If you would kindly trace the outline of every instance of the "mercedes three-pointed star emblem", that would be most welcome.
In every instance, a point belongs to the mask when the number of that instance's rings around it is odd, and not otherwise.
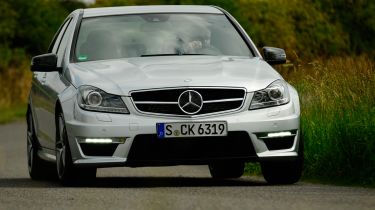
[[[184,113],[192,115],[197,113],[202,109],[203,105],[203,99],[201,95],[196,91],[192,90],[187,90],[182,93],[181,94],[178,99],[178,104],[180,108]]]

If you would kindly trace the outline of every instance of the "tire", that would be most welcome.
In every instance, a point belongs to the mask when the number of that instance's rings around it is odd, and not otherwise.
[[[57,114],[56,127],[56,167],[58,178],[63,185],[68,185],[77,184],[80,182],[90,181],[96,178],[96,174],[97,170],[96,168],[78,168],[73,165],[72,157],[68,140],[65,124],[64,118],[62,113]]]
[[[298,156],[296,159],[287,161],[271,161],[261,162],[261,167],[263,175],[266,181],[270,184],[293,184],[299,181],[302,175],[304,158],[304,143],[302,134],[301,132],[299,145]]]
[[[52,164],[40,158],[38,155],[39,144],[37,138],[35,131],[34,123],[32,115],[30,108],[28,108],[26,117],[27,119],[27,157],[28,171],[31,178],[31,179],[35,180],[39,180],[56,179],[56,174]]]
[[[221,162],[217,163],[214,163],[209,165],[209,170],[212,177],[216,179],[221,179],[238,178],[242,176],[244,172],[244,163],[242,162]]]

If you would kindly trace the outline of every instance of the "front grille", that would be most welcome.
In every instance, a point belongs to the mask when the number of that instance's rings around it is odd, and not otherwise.
[[[246,91],[241,88],[173,88],[171,89],[135,91],[130,94],[137,110],[144,113],[151,113],[169,115],[179,115],[181,116],[198,115],[228,111],[234,111],[241,108],[245,99]],[[203,102],[199,111],[195,113],[187,113],[182,110],[181,105],[179,107],[179,98],[185,91],[194,91],[200,94]]]
[[[234,131],[228,132],[228,136],[212,137],[198,137],[176,138],[159,139],[155,134],[144,134],[136,136],[133,142],[127,159],[129,164],[135,164],[135,165],[144,163],[151,164],[153,163],[158,164],[193,164],[200,163],[204,164],[220,160],[227,160],[234,159],[249,160],[257,157],[250,138],[247,132],[243,131]]]

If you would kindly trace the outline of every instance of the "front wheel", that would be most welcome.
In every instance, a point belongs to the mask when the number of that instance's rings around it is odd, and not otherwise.
[[[74,182],[79,180],[84,181],[90,180],[96,177],[96,168],[82,168],[82,169],[74,167],[72,160],[72,157],[69,145],[65,123],[64,118],[62,112],[58,116],[56,124],[56,133],[57,131],[56,138],[56,165],[58,177],[60,181],[64,184],[71,184]]]
[[[299,160],[295,160],[297,161],[273,162],[266,162],[261,164],[262,172],[265,179],[268,183],[273,184],[292,184],[298,182],[301,176],[302,172],[302,165],[301,165]]]
[[[242,162],[224,162],[222,163],[214,163],[209,165],[209,167],[210,173],[213,178],[220,179],[234,178],[238,178],[242,176],[244,172],[244,163]]]
[[[266,181],[271,184],[292,184],[298,182],[301,177],[303,168],[304,156],[304,144],[303,137],[301,134],[299,145],[298,156],[294,160],[284,161],[276,161],[261,162],[261,167],[263,175]]]

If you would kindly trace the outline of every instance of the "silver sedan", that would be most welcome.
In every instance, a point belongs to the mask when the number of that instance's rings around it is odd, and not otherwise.
[[[28,131],[27,139],[28,165],[31,178],[38,179],[56,176],[64,183],[95,178],[97,168],[124,166],[137,167],[148,166],[195,165],[209,165],[212,178],[237,178],[243,175],[245,162],[260,162],[265,179],[270,183],[292,184],[298,181],[301,175],[303,158],[303,145],[300,128],[300,106],[297,92],[270,65],[286,63],[285,50],[264,46],[262,56],[246,33],[233,17],[221,8],[210,6],[137,6],[105,8],[80,9],[71,13],[62,24],[51,43],[48,53],[33,58],[31,68],[34,74],[27,112]]]

